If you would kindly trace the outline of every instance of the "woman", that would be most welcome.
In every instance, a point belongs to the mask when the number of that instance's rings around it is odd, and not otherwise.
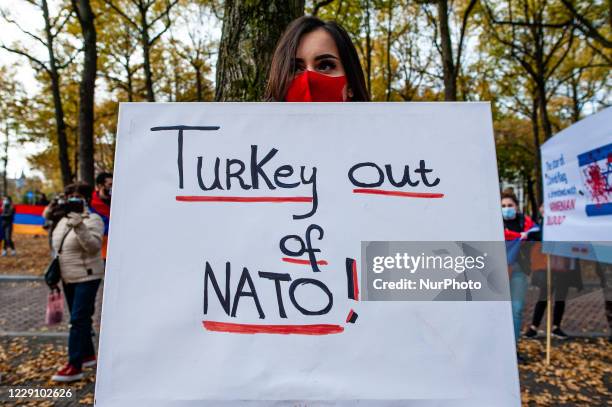
[[[16,254],[15,246],[12,237],[13,226],[15,214],[15,208],[12,203],[12,200],[10,196],[5,196],[3,199],[3,204],[1,214],[1,222],[3,240],[4,244],[2,252],[2,256],[6,256],[9,248],[13,256],[17,255]]]
[[[518,211],[518,200],[515,194],[509,190],[505,190],[501,196],[501,205],[504,228],[505,241],[514,241],[506,244],[521,245],[519,242],[527,239],[527,233],[534,225],[533,221],[527,216]],[[528,287],[528,279],[527,274],[529,270],[520,264],[519,260],[510,260],[509,263],[511,273],[510,280],[510,291],[515,338],[517,342],[521,333],[522,314],[524,306],[526,292]],[[514,249],[509,246],[508,250],[509,254]],[[520,256],[520,246],[516,250]],[[518,355],[520,361],[522,358]]]
[[[578,291],[582,290],[582,282],[580,264],[577,260],[563,257],[550,255],[551,275],[552,284],[551,289],[554,296],[554,301],[552,335],[558,339],[567,339],[568,335],[561,329],[561,325],[565,309],[565,302],[568,295],[569,288],[576,287]],[[544,208],[542,204],[539,209],[540,213],[540,232],[534,235],[532,240],[536,241],[533,245],[531,252],[531,256],[532,284],[539,288],[539,294],[538,301],[535,306],[531,325],[525,333],[525,337],[534,338],[538,335],[538,328],[541,322],[547,307],[547,279],[546,275],[547,263],[546,257],[541,250],[541,243],[543,232],[543,225]]]
[[[53,376],[52,380],[60,382],[70,382],[83,378],[82,367],[95,365],[96,359],[92,338],[92,317],[94,312],[96,294],[104,272],[104,267],[101,255],[102,238],[104,230],[104,224],[100,216],[89,211],[88,206],[89,200],[92,195],[92,189],[88,184],[79,183],[70,185],[65,188],[66,202],[64,206],[65,216],[61,218],[53,231],[52,238],[53,249],[58,253],[63,286],[66,299],[70,312],[70,329],[68,343],[69,362]]]
[[[335,22],[322,20],[309,16],[304,16],[293,21],[285,31],[278,44],[273,56],[270,73],[265,95],[266,101],[310,102],[370,101],[363,73],[356,50],[345,30]]]

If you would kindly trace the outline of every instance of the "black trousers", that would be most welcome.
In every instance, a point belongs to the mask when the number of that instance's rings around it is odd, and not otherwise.
[[[565,301],[567,297],[569,289],[569,285],[566,278],[562,278],[565,276],[559,276],[560,273],[553,273],[552,288],[554,301],[553,316],[553,325],[560,327],[563,317],[565,309]],[[535,305],[532,323],[537,328],[540,324],[547,306],[546,295],[547,297],[547,291],[546,282],[540,289],[538,302]]]
[[[4,249],[6,250],[10,248],[10,249],[14,250],[15,248],[14,243],[12,239],[13,224],[11,223],[3,223],[2,226],[3,230],[4,242]]]
[[[92,319],[95,309],[95,299],[101,280],[99,279],[85,282],[64,284],[64,292],[70,312],[70,327],[68,345],[69,359],[69,363],[78,369],[82,367],[83,358],[95,355],[95,352],[92,340]]]

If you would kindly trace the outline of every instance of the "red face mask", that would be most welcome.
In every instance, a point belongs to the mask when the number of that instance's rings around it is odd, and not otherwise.
[[[295,76],[290,85],[287,91],[285,100],[288,102],[344,102],[343,91],[346,82],[346,76],[341,76],[333,77],[307,70]]]

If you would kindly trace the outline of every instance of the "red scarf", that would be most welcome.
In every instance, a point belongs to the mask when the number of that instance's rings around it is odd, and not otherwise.
[[[93,192],[91,200],[90,205],[93,210],[98,214],[109,219],[110,215],[110,206],[101,199],[97,191]]]

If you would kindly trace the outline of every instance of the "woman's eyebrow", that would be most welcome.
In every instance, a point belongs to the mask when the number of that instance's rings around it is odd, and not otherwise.
[[[338,57],[335,56],[331,54],[322,54],[315,57],[315,61],[322,60],[320,59],[325,59],[329,58],[338,60]]]

